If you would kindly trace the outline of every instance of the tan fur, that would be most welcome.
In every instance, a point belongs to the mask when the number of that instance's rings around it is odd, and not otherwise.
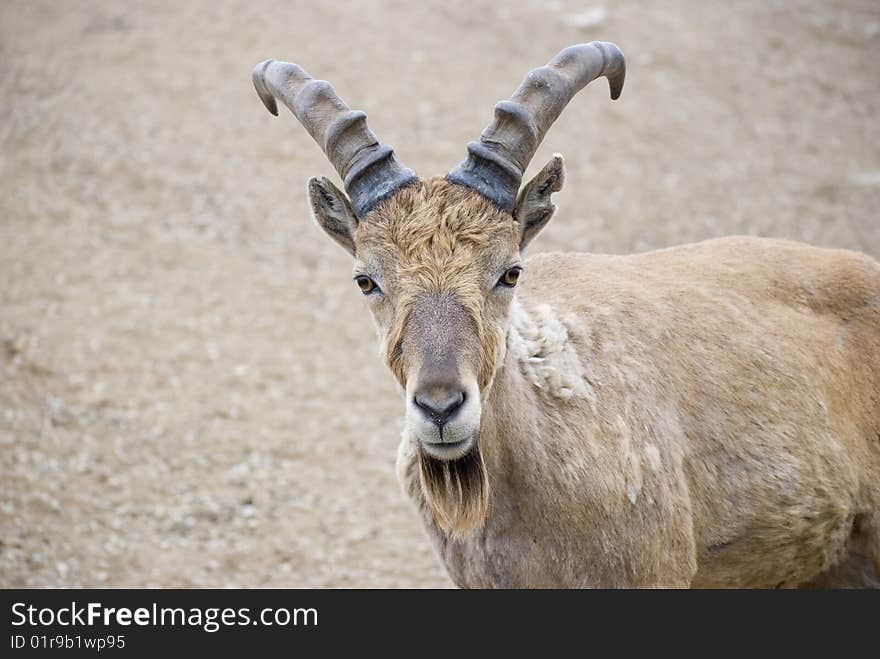
[[[865,255],[771,239],[729,238],[631,256],[544,254],[527,260],[514,298],[493,292],[487,275],[517,256],[520,233],[515,221],[472,192],[432,178],[399,191],[357,226],[356,253],[385,280],[386,296],[371,303],[385,343],[388,363],[402,385],[419,368],[419,346],[431,331],[456,331],[463,363],[473,365],[483,400],[478,442],[469,462],[427,460],[415,438],[404,433],[397,466],[405,489],[418,506],[440,557],[460,586],[753,587],[873,583],[880,570],[880,265]],[[465,324],[415,331],[409,315],[415,300],[429,291],[453,294],[466,310]]]

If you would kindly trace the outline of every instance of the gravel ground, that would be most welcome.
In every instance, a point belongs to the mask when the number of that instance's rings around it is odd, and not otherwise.
[[[265,57],[289,59],[332,81],[344,99],[369,113],[372,128],[425,176],[448,170],[526,73],[569,44],[597,39],[616,41],[628,55],[629,78],[621,101],[612,104],[602,83],[585,90],[567,109],[535,157],[532,174],[557,150],[568,156],[567,188],[557,196],[561,211],[533,249],[629,252],[735,233],[786,237],[880,255],[880,5],[876,1],[704,3],[696,0],[659,3],[491,2],[144,2],[4,0],[0,10],[0,586],[226,586],[443,587],[451,585],[398,486],[392,469],[404,410],[400,395],[377,355],[375,335],[344,252],[327,240],[308,218],[304,187],[308,176],[333,172],[318,148],[290,116],[270,118],[251,89],[250,68]]]

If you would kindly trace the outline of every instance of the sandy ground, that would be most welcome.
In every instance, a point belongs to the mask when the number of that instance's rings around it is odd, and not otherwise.
[[[524,74],[570,44],[594,39],[615,40],[627,54],[629,74],[621,101],[610,103],[604,83],[585,90],[559,119],[535,158],[532,173],[557,150],[568,157],[567,188],[557,196],[561,210],[533,250],[636,251],[735,233],[786,237],[880,254],[880,6],[875,0],[832,2],[643,3],[502,2],[145,2],[141,3],[5,0],[0,5],[0,584],[4,586],[449,586],[448,580],[395,480],[393,465],[402,419],[402,399],[377,354],[375,335],[345,253],[326,239],[308,218],[304,187],[308,176],[333,172],[318,148],[288,113],[275,120],[263,109],[250,86],[251,67],[266,57],[294,60],[332,83],[351,106],[367,110],[373,130],[424,176],[449,170]]]

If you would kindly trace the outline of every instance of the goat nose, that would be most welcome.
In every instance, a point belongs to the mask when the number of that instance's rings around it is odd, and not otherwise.
[[[442,427],[456,412],[463,404],[465,400],[465,393],[456,389],[445,389],[429,388],[415,393],[414,398],[415,405],[438,426]]]

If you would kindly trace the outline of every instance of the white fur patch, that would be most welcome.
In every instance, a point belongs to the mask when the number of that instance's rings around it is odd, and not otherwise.
[[[647,444],[645,447],[645,455],[649,465],[654,472],[659,472],[662,466],[662,462],[658,448],[653,444]]]
[[[633,448],[629,426],[625,422],[622,417],[617,416],[615,421],[620,434],[620,457],[626,484],[627,497],[631,503],[635,505],[643,484],[641,465],[641,457]]]
[[[514,299],[510,313],[510,326],[508,336],[509,349],[518,362],[522,372],[529,382],[539,389],[563,400],[574,397],[585,398],[595,405],[595,393],[584,375],[584,370],[574,345],[570,341],[567,327],[547,304],[538,305],[530,316]]]

